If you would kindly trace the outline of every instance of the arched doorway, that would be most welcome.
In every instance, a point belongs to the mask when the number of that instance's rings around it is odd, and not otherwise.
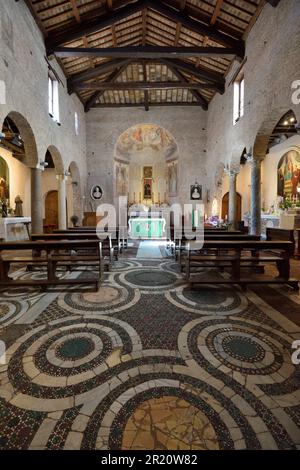
[[[228,219],[229,209],[229,192],[226,192],[222,198],[222,209],[221,216],[223,220]],[[242,205],[242,198],[240,194],[236,193],[237,198],[236,199],[236,216],[238,221],[240,221],[242,217],[242,209],[241,211]]]
[[[36,143],[32,128],[26,118],[18,112],[12,111],[4,118],[1,128],[2,134],[0,144],[0,151],[2,159],[5,161],[9,169],[6,178],[2,176],[7,181],[5,183],[9,190],[7,192],[6,203],[11,214],[15,208],[15,200],[22,201],[22,207],[21,211],[25,217],[31,217],[32,221],[32,232],[40,232],[42,225],[42,203],[41,196],[35,198],[35,189],[40,186],[34,185],[35,170],[38,163],[38,155]],[[19,234],[20,238],[23,235]]]
[[[44,202],[44,215],[43,220],[44,230],[47,231],[53,228],[66,228],[67,213],[66,186],[66,177],[61,154],[55,146],[52,145],[48,147],[45,156],[45,169],[42,175],[42,183]]]
[[[45,201],[45,213],[44,226],[47,232],[48,231],[58,227],[58,191],[56,190],[51,190],[46,194]]]

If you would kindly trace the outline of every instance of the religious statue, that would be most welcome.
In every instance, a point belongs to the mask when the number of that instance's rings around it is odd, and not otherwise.
[[[15,199],[15,210],[14,212],[16,217],[23,217],[23,206],[22,208],[23,201],[22,201],[20,196],[18,194]]]
[[[2,217],[5,218],[7,217],[8,213],[8,209],[6,199],[3,199],[1,205],[2,213]]]
[[[6,181],[3,177],[0,177],[0,199],[2,200],[7,198],[8,196],[8,187]]]

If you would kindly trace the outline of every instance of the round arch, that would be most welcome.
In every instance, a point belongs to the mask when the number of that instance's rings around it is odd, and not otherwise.
[[[151,123],[140,123],[127,129],[118,138],[114,150],[114,179],[115,197],[124,195],[128,195],[130,204],[135,203],[142,203],[149,202],[160,203],[169,201],[177,196],[178,192],[178,162],[179,154],[177,142],[171,133],[166,129],[159,125]]]
[[[37,166],[38,162],[38,153],[36,141],[33,131],[31,126],[25,117],[21,113],[14,111],[10,111],[6,116],[3,122],[4,124],[5,119],[8,118],[14,122],[20,133],[21,138],[24,143],[25,155],[24,159],[22,159],[22,163],[29,167],[33,168]]]
[[[47,150],[51,155],[57,174],[64,174],[64,166],[61,154],[57,147],[53,145],[50,145],[47,149]]]
[[[294,111],[292,109],[288,110],[286,108],[280,107],[281,108],[276,108],[272,110],[268,116],[262,123],[256,135],[253,148],[253,154],[254,158],[264,159],[267,153],[269,145],[270,138],[276,126],[283,117],[289,112],[293,113],[295,115]]]

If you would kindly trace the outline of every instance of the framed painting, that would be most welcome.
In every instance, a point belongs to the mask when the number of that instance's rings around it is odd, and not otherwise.
[[[202,186],[197,183],[196,183],[190,186],[190,199],[193,200],[202,200]]]
[[[152,178],[144,178],[143,189],[143,198],[147,200],[152,199]]]

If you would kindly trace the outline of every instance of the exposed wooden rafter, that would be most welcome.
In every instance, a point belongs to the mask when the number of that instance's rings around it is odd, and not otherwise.
[[[68,79],[68,90],[71,91],[76,83],[80,83],[86,80],[90,80],[98,77],[115,69],[124,65],[127,66],[130,62],[130,60],[120,59],[115,59],[113,60],[104,62],[104,63],[97,66],[92,69],[89,69],[83,72],[81,72],[73,76]]]
[[[153,89],[185,89],[215,89],[215,85],[211,84],[195,82],[189,82],[183,78],[181,74],[181,81],[172,81],[152,82],[146,81],[130,82],[121,82],[115,83],[111,81],[104,82],[82,83],[77,85],[75,89],[79,90],[141,90],[145,91]]]
[[[91,107],[144,106],[145,110],[153,106],[202,106],[205,110],[215,93],[224,93],[226,76],[235,58],[243,63],[245,48],[244,42],[264,7],[268,3],[274,7],[278,5],[279,0],[203,0],[199,1],[189,0],[60,0],[53,1],[36,0],[24,0],[45,36],[46,53],[49,61],[55,55],[67,78],[68,89],[70,93],[75,92],[88,111]]]
[[[235,39],[221,32],[213,26],[208,26],[195,20],[183,12],[174,9],[163,3],[156,0],[137,0],[137,1],[111,11],[97,19],[86,22],[82,22],[77,27],[73,27],[71,31],[64,32],[56,37],[50,38],[46,41],[48,55],[53,53],[57,47],[68,42],[79,39],[85,35],[91,34],[112,25],[121,20],[145,9],[150,8],[160,13],[176,23],[180,23],[192,31],[209,37],[220,44],[230,48],[234,48],[238,57],[243,58],[244,54],[244,44],[242,40]]]
[[[205,98],[194,88],[192,88],[191,91],[192,94],[196,99],[199,105],[205,110],[209,109],[208,108],[208,104]],[[187,87],[189,84],[188,80],[184,77],[184,76],[176,67],[170,66],[169,66],[173,73],[178,79],[186,84]],[[204,87],[201,88],[204,89]]]
[[[268,3],[274,7],[277,7],[280,1],[281,0],[266,0],[267,2]]]
[[[172,46],[168,47],[164,46],[126,46],[122,47],[95,48],[87,47],[56,47],[53,51],[57,57],[63,58],[70,57],[91,57],[114,58],[150,59],[169,58],[184,58],[210,56],[225,57],[234,57],[238,54],[238,50],[236,48],[214,47],[180,47]]]
[[[118,104],[110,103],[97,103],[91,108],[133,108],[140,107],[140,108],[144,106],[144,103],[122,103]],[[151,103],[151,107],[176,107],[180,106],[191,107],[199,107],[199,103],[197,102],[186,102],[182,101],[184,102],[153,102]]]
[[[97,101],[102,95],[105,91],[105,90],[101,89],[103,90],[97,91],[92,95],[92,96],[87,102],[85,106],[85,112],[89,111],[90,108],[94,106],[94,105]],[[128,63],[127,63],[125,64],[124,64],[119,68],[113,71],[110,75],[108,79],[108,80],[112,85],[116,80],[122,73],[128,65]]]

